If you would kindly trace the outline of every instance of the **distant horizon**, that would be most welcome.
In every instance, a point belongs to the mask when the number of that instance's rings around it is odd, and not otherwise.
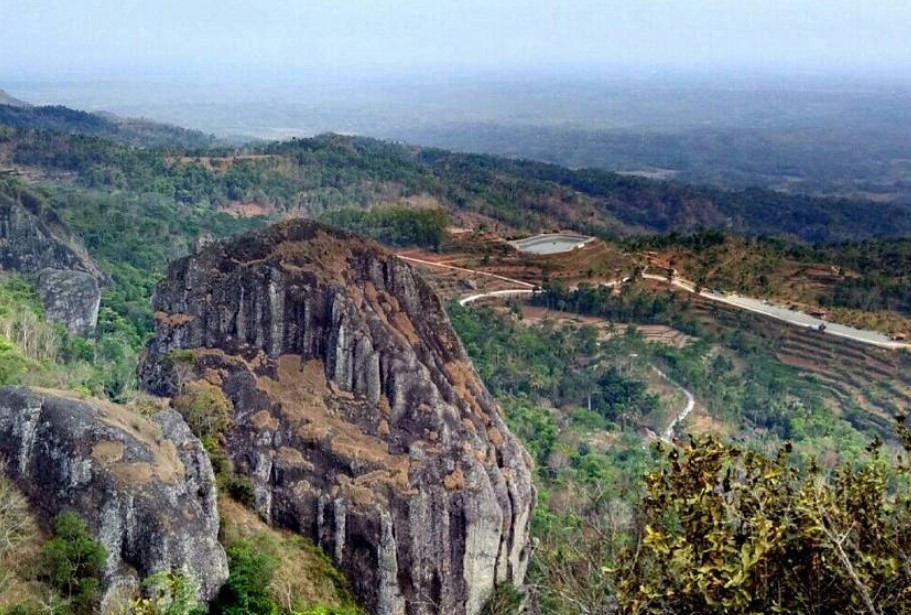
[[[320,88],[310,93],[316,96],[347,91],[392,91],[401,87],[444,85],[449,87],[488,86],[494,89],[506,89],[511,86],[548,88],[560,84],[668,89],[681,88],[770,91],[777,90],[801,92],[824,91],[848,92],[871,89],[888,89],[911,90],[911,71],[895,73],[872,73],[868,71],[822,72],[802,71],[748,70],[729,67],[637,70],[609,65],[554,68],[520,69],[485,69],[442,72],[421,70],[380,72],[290,71],[283,73],[258,71],[236,75],[230,78],[214,73],[191,74],[153,73],[74,75],[59,79],[44,76],[5,78],[0,74],[0,90],[34,105],[85,105],[86,110],[112,110],[125,101],[114,98],[105,101],[106,92],[121,90],[128,92],[134,85],[159,89],[158,95],[182,97],[181,91],[194,91],[199,97],[183,102],[208,102],[209,96],[222,102],[259,102],[277,96],[300,93],[308,87]],[[92,86],[100,86],[87,100],[66,94],[68,88],[85,92]],[[226,101],[223,97],[226,92],[236,93],[241,100]]]
[[[4,12],[4,35],[0,41],[0,81],[60,81],[133,77],[181,79],[288,78],[298,75],[336,74],[349,79],[372,75],[403,76],[436,73],[454,78],[468,73],[565,72],[605,71],[627,74],[725,73],[732,72],[789,75],[871,75],[892,79],[911,72],[910,3],[896,0],[860,4],[853,0],[751,0],[636,0],[441,0],[431,3],[420,0],[263,0],[255,4],[242,0],[161,0],[157,2],[93,0],[9,0]]]
[[[146,83],[280,85],[298,79],[330,84],[383,82],[482,81],[501,82],[505,80],[523,81],[545,79],[550,81],[595,82],[612,82],[697,83],[701,82],[767,84],[779,82],[798,87],[804,79],[808,85],[838,81],[848,84],[900,84],[911,83],[911,61],[906,65],[876,70],[862,67],[808,67],[716,64],[702,66],[646,65],[625,66],[614,63],[487,67],[373,67],[343,70],[331,68],[240,68],[228,67],[218,70],[192,70],[188,69],[162,70],[75,71],[64,73],[9,73],[0,65],[0,90],[20,84],[64,85],[69,84],[142,82]]]

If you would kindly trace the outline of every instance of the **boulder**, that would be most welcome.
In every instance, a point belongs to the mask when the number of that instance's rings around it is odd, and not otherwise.
[[[121,592],[125,587],[136,587],[139,579],[158,571],[184,569],[200,584],[201,598],[212,599],[228,575],[227,558],[218,540],[219,518],[213,472],[204,448],[175,410],[165,410],[147,419],[118,405],[98,400],[82,400],[69,393],[3,386],[0,390],[0,458],[11,478],[25,494],[35,511],[48,525],[57,514],[71,510],[83,518],[109,553],[102,579],[106,596]]]
[[[37,279],[37,286],[50,320],[64,324],[72,334],[88,335],[93,332],[96,324],[101,293],[100,286],[106,283],[107,279],[66,224],[35,195],[23,189],[16,191],[10,187],[0,186],[0,223],[0,271],[17,272]]]
[[[93,333],[97,322],[101,293],[97,279],[84,271],[44,268],[37,274],[37,290],[44,306],[46,316],[50,321],[63,323],[69,332],[76,335],[87,336]]]

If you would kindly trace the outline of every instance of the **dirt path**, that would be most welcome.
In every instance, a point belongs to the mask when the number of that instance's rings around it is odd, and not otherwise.
[[[415,258],[399,254],[397,257],[406,261],[422,265],[436,267],[489,277],[512,283],[527,289],[534,289],[536,285],[516,279],[486,272],[459,267]]]
[[[662,371],[656,367],[652,366],[652,369],[662,378],[681,391],[686,397],[687,401],[686,405],[674,419],[670,424],[662,435],[662,439],[669,442],[673,440],[676,426],[686,419],[693,410],[695,406],[695,396],[681,385],[672,380]]]

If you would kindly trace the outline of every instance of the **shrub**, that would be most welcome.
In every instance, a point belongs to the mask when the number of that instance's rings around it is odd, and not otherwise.
[[[496,586],[493,593],[487,601],[481,611],[481,615],[517,615],[522,607],[524,596],[515,586],[510,583],[501,583]]]
[[[860,469],[841,464],[828,477],[815,464],[802,472],[791,458],[789,445],[772,458],[724,444],[709,436],[671,450],[665,466],[647,475],[640,540],[620,558],[615,571],[621,613],[672,613],[737,614],[801,612],[896,615],[911,612],[911,573],[904,564],[911,546],[911,504],[906,485],[892,492],[877,444],[870,447],[870,461]],[[894,470],[907,476],[907,467],[899,465]]]
[[[26,372],[31,363],[21,355],[14,344],[0,335],[0,385],[8,384],[15,382],[20,375]]]
[[[238,502],[248,507],[253,508],[255,504],[255,489],[252,480],[248,477],[244,476],[232,475],[227,481],[226,488],[229,495]]]
[[[228,550],[230,572],[229,577],[213,604],[213,612],[217,615],[277,615],[280,611],[278,604],[270,595],[269,586],[277,565],[275,558],[246,539],[241,539],[231,546]]]
[[[107,557],[107,553],[103,546],[92,538],[85,522],[73,513],[63,513],[56,518],[54,526],[54,537],[45,545],[42,555],[42,571],[48,583],[70,602],[73,612],[80,614],[91,614],[97,600],[99,591],[99,577]]]
[[[219,478],[230,474],[231,470],[230,463],[226,454],[219,443],[217,437],[211,436],[210,437],[202,438],[201,441],[209,457],[214,474]]]
[[[205,612],[197,597],[199,588],[196,582],[184,572],[172,572],[162,571],[148,577],[143,583],[143,589],[147,597],[135,600],[131,604],[128,611],[128,615],[201,615]]]
[[[7,553],[13,552],[21,543],[34,535],[35,529],[28,514],[28,505],[24,497],[12,483],[4,477],[5,469],[5,464],[0,461],[0,562]],[[0,580],[2,580],[2,573],[0,573]]]
[[[24,551],[37,543],[39,537],[37,528],[29,513],[27,501],[14,485],[4,477],[5,468],[3,462],[0,462],[0,606],[4,603],[3,596],[17,584],[17,568],[20,568],[24,558]]]
[[[219,388],[206,381],[198,380],[185,384],[174,401],[175,408],[182,414],[191,430],[200,439],[213,438],[227,429],[233,410],[233,405]]]

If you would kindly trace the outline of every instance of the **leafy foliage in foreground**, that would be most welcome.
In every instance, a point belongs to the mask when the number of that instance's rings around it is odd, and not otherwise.
[[[790,447],[784,446],[775,457],[767,457],[721,443],[715,438],[696,439],[669,453],[665,465],[646,476],[646,492],[641,511],[639,542],[619,556],[616,568],[617,597],[623,612],[664,614],[689,613],[719,614],[786,613],[902,614],[911,611],[911,570],[907,554],[911,551],[911,498],[907,489],[908,467],[899,465],[901,484],[890,486],[878,444],[871,446],[867,464],[858,469],[840,466],[828,476],[815,466],[801,472],[789,459]]]

